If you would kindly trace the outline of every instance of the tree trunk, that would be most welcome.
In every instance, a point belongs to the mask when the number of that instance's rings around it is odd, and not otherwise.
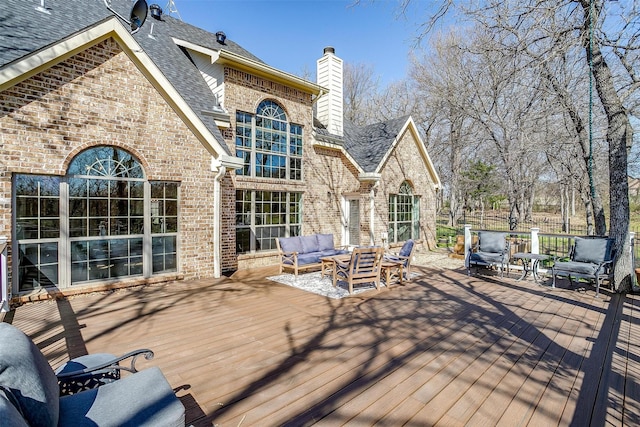
[[[613,78],[610,70],[603,56],[598,43],[593,43],[591,47],[592,61],[592,69],[596,88],[607,118],[608,126],[606,136],[609,148],[610,213],[610,235],[615,242],[614,281],[613,288],[620,293],[625,293],[631,290],[632,280],[631,276],[632,270],[630,251],[629,222],[629,195],[627,176],[628,156],[632,141],[632,130],[628,116],[613,84]]]

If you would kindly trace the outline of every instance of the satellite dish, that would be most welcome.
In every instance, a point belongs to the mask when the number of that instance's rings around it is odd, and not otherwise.
[[[130,12],[130,16],[128,20],[117,12],[111,7],[111,0],[104,0],[105,5],[109,11],[125,22],[130,25],[131,29],[131,33],[134,34],[141,28],[145,21],[147,17],[148,10],[148,6],[146,0],[137,0],[134,4]]]
[[[132,32],[133,33],[137,32],[142,26],[147,18],[148,8],[147,2],[144,0],[137,0],[133,6],[131,10],[130,17],[130,24]]]

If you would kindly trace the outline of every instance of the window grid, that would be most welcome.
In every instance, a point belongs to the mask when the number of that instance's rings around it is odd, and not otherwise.
[[[400,186],[399,194],[391,194],[389,198],[389,227],[388,234],[389,242],[395,243],[419,238],[419,208],[420,198],[413,195],[411,186],[406,181]]]
[[[281,237],[301,235],[301,193],[295,193],[243,190],[237,190],[236,195],[236,247],[237,253],[243,253],[276,249],[275,238]]]
[[[302,167],[303,133],[302,126],[286,122],[286,115],[280,106],[272,101],[263,101],[258,108],[255,116],[241,111],[236,113],[236,156],[243,159],[245,165],[235,171],[239,175],[266,178],[298,180],[302,180]]]
[[[162,272],[173,272],[177,271],[177,243],[178,221],[178,184],[174,182],[151,182],[151,223],[152,243],[152,270],[154,274]]]
[[[82,152],[71,162],[66,178],[42,176],[16,175],[14,183],[16,237],[19,253],[17,257],[17,291],[22,292],[45,286],[57,286],[66,287],[83,282],[172,271],[177,271],[178,182],[155,182],[147,184],[141,166],[133,156],[115,147],[100,146]],[[146,259],[153,263],[146,274],[142,269]],[[145,232],[145,212],[153,215]],[[70,258],[69,265],[59,266],[60,260]],[[144,253],[145,246],[151,248],[151,252]]]
[[[44,177],[25,175],[17,175],[14,182],[16,197],[16,237],[19,241],[18,248],[18,280],[24,291],[33,290],[42,287],[57,286],[59,282],[59,263],[58,259],[60,228],[60,177]]]

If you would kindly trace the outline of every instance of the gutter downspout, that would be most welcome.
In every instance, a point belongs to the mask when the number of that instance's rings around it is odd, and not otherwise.
[[[221,277],[222,248],[221,247],[221,223],[222,205],[221,182],[222,179],[226,173],[226,167],[221,164],[222,163],[213,157],[211,167],[213,172],[217,172],[214,178],[214,211],[213,230],[214,270],[214,278],[218,278]]]

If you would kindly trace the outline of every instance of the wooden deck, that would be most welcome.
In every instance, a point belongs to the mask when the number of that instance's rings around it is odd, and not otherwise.
[[[72,357],[94,352],[122,353],[135,348],[152,348],[157,356],[151,361],[140,360],[139,367],[158,365],[186,406],[188,424],[229,426],[270,425],[383,425],[387,426],[464,425],[596,426],[640,424],[640,334],[639,297],[604,294],[596,300],[593,289],[581,290],[544,288],[532,282],[494,276],[468,277],[464,271],[415,268],[422,276],[403,286],[333,301],[265,280],[264,271],[230,279],[192,281],[23,305],[4,318],[30,335],[55,367]]]

